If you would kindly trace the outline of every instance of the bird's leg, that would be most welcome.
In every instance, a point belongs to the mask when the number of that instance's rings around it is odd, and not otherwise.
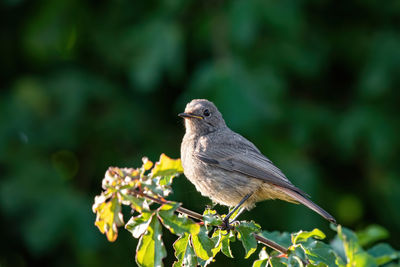
[[[231,221],[231,222],[235,222],[236,220],[245,209],[244,207],[241,207],[239,211],[238,211],[236,215]]]
[[[241,206],[253,193],[246,194],[243,198],[234,209],[231,210],[224,219],[223,222],[224,228],[228,229],[230,228],[229,221],[230,218]],[[234,219],[236,219],[244,209],[243,209],[238,212]]]

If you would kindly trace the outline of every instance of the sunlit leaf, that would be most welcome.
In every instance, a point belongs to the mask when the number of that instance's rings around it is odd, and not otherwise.
[[[125,226],[126,229],[131,232],[134,237],[138,238],[145,233],[150,223],[154,213],[152,212],[142,212],[139,216],[135,217],[131,217],[130,219]]]
[[[161,154],[160,159],[155,165],[153,169],[152,170],[151,175],[152,177],[161,176],[170,176],[177,175],[184,172],[183,171],[183,170],[180,159],[172,159],[165,155],[166,154]]]
[[[105,233],[109,242],[113,242],[117,239],[118,231],[117,227],[124,225],[120,204],[117,198],[113,197],[110,201],[101,203],[94,211],[97,213],[95,224],[103,234]]]
[[[146,199],[133,196],[134,195],[120,193],[121,197],[124,202],[122,203],[128,202],[131,207],[140,213],[141,212],[144,210],[149,210],[149,207],[147,202]]]
[[[230,231],[228,235],[227,232],[228,231],[221,231],[221,249],[222,253],[228,257],[233,258],[233,254],[232,254],[230,246],[230,242],[234,242],[236,239],[235,235],[233,231]]]
[[[247,258],[253,253],[254,253],[257,247],[257,242],[253,234],[254,232],[258,232],[260,230],[260,226],[251,221],[252,222],[248,222],[242,221],[244,222],[240,222],[240,224],[235,227],[235,230],[238,231],[238,239],[241,240],[246,252],[245,258]]]
[[[142,160],[143,164],[142,168],[146,171],[151,169],[153,166],[153,162],[150,161],[147,157],[143,157]]]
[[[336,263],[338,259],[338,257],[330,246],[320,241],[311,239],[309,239],[303,243],[300,247],[305,253],[309,261],[313,264],[325,264],[329,266],[335,266]]]
[[[185,217],[181,217],[175,214],[174,212],[179,206],[178,202],[174,204],[165,204],[161,206],[158,210],[158,214],[163,225],[169,229],[173,234],[182,235],[188,233],[188,234],[197,235],[200,230],[200,225]]]
[[[326,237],[324,233],[320,230],[319,229],[315,229],[310,232],[306,231],[301,231],[292,235],[292,240],[293,244],[296,244],[300,242],[303,242],[312,237],[314,238],[323,239]]]
[[[175,250],[175,255],[178,260],[179,261],[174,262],[174,267],[189,266],[197,266],[197,258],[192,247],[191,247],[189,234],[182,235],[178,240],[177,239],[173,245],[173,246]]]
[[[222,220],[218,214],[217,214],[215,210],[206,209],[203,213],[203,218],[204,222],[206,225],[219,226],[222,224]]]
[[[163,266],[162,260],[166,255],[166,250],[162,240],[162,228],[157,216],[152,216],[151,221],[149,225],[145,234],[140,237],[136,252],[136,261],[139,266],[149,267],[154,266]]]
[[[356,234],[350,230],[339,225],[337,228],[339,238],[340,238],[343,243],[343,245],[347,259],[347,264],[351,266],[361,266],[372,267],[377,266],[373,257],[364,251],[358,242]]]
[[[263,247],[260,251],[259,255],[259,259],[255,261],[254,262],[252,266],[253,267],[267,267],[269,265],[268,260],[269,260],[269,256],[267,252],[265,247]]]
[[[199,258],[203,260],[207,260],[211,258],[213,255],[212,250],[215,246],[215,244],[213,240],[208,237],[205,227],[201,227],[199,233],[196,235],[192,235],[191,234],[193,247],[196,254]]]

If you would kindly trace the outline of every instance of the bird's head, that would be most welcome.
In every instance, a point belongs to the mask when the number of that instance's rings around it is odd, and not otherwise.
[[[186,105],[184,113],[180,113],[179,116],[185,118],[185,124],[186,130],[195,134],[204,135],[222,128],[226,127],[225,121],[215,105],[211,102],[205,99],[194,99]]]

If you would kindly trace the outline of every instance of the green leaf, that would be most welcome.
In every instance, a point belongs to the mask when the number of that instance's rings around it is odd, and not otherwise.
[[[154,212],[144,212],[139,215],[140,216],[135,217],[131,217],[130,219],[125,226],[126,229],[132,233],[133,237],[138,238],[142,235],[144,234],[148,227],[154,214]]]
[[[113,197],[110,201],[100,203],[99,201],[95,201],[95,205],[93,207],[93,211],[97,214],[95,224],[103,234],[105,233],[109,242],[113,242],[117,239],[118,231],[117,227],[124,224],[122,215],[121,210],[121,206],[117,197]]]
[[[212,250],[215,246],[215,244],[213,240],[208,237],[205,227],[201,227],[199,233],[195,235],[191,235],[193,247],[196,254],[199,258],[203,260],[207,260],[213,257],[213,253]]]
[[[215,210],[207,209],[203,212],[203,220],[206,225],[216,226],[220,226],[222,224],[222,220]]]
[[[178,260],[179,261],[174,262],[174,267],[189,266],[197,266],[197,259],[196,254],[195,254],[193,249],[190,244],[190,236],[189,234],[185,234],[182,236],[177,240],[174,242],[173,246],[175,250],[175,255]]]
[[[178,202],[173,204],[165,204],[161,206],[158,210],[158,215],[160,219],[164,226],[170,230],[172,234],[181,235],[188,233],[194,235],[198,234],[200,230],[200,225],[185,217],[181,217],[177,216],[174,212],[179,206]]]
[[[145,234],[141,236],[138,243],[136,253],[136,261],[139,266],[143,266],[147,267],[154,266],[163,266],[162,260],[166,255],[166,250],[164,245],[162,241],[162,228],[157,216],[152,216],[151,221],[149,225]]]
[[[337,228],[339,238],[342,240],[345,252],[347,259],[347,265],[352,266],[358,266],[373,267],[377,266],[373,257],[364,251],[358,242],[356,234],[350,230],[339,225]]]
[[[257,242],[253,234],[253,233],[258,232],[259,232],[260,228],[260,226],[259,225],[254,223],[253,221],[249,222],[242,221],[240,224],[235,227],[235,230],[239,233],[238,235],[238,239],[241,240],[246,252],[245,258],[247,258],[253,253],[254,253],[257,247]]]
[[[368,251],[369,254],[375,258],[375,261],[377,265],[383,265],[388,263],[394,260],[400,259],[400,252],[393,249],[390,245],[385,243],[381,243],[376,245],[370,249]]]
[[[227,231],[221,231],[221,241],[220,241],[222,245],[221,248],[222,253],[228,257],[233,258],[233,255],[230,248],[230,242],[234,242],[236,239],[235,235],[233,231],[230,231],[227,235]]]
[[[145,210],[149,210],[149,207],[147,201],[143,198],[138,198],[134,196],[129,194],[125,194],[121,192],[120,193],[121,197],[123,202],[123,204],[128,204],[129,205],[138,212],[140,213],[144,211]]]
[[[328,245],[320,241],[311,239],[308,239],[306,242],[302,243],[300,247],[301,247],[307,256],[308,260],[313,264],[319,264],[323,263],[329,266],[335,266],[337,261],[338,257],[331,247]]]
[[[176,160],[170,158],[164,154],[161,154],[160,159],[155,165],[153,169],[152,170],[151,175],[152,177],[161,176],[174,176],[178,175],[183,172],[183,170],[180,159],[176,159]]]
[[[389,237],[389,232],[384,228],[378,225],[371,225],[369,226],[363,230],[356,233],[359,241],[359,244],[364,247],[374,243],[378,241]]]
[[[300,242],[304,242],[308,239],[312,237],[314,238],[323,239],[326,237],[324,233],[320,230],[319,229],[315,229],[310,232],[306,231],[300,231],[294,234],[292,234],[292,243],[295,244],[296,244]]]
[[[287,248],[288,247],[292,245],[291,240],[291,236],[289,233],[285,232],[281,233],[277,231],[270,232],[266,231],[262,231],[260,234],[264,237],[275,242],[280,245]]]
[[[269,256],[267,252],[265,247],[263,247],[260,251],[259,255],[259,259],[255,261],[254,260],[253,267],[267,267],[269,264]]]

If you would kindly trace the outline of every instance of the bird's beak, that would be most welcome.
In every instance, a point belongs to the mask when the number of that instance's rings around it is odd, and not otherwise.
[[[203,119],[203,117],[201,116],[196,115],[189,113],[180,113],[177,115],[183,118],[192,118]]]

